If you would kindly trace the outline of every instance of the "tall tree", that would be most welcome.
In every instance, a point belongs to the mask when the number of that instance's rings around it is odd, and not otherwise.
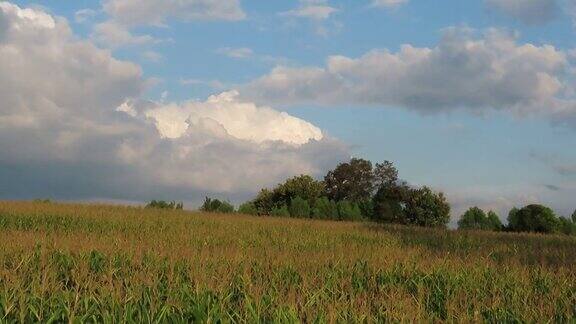
[[[411,190],[406,202],[405,211],[406,220],[410,224],[429,227],[445,227],[449,221],[450,215],[450,206],[443,193],[436,193],[427,187],[421,187],[423,188]]]
[[[350,162],[342,163],[337,166],[334,170],[329,171],[324,180],[327,196],[331,199],[335,201],[347,200],[353,202],[359,202],[363,200],[370,199],[374,188],[374,175],[372,171],[372,162],[363,159],[353,158]]]
[[[388,161],[384,161],[383,163],[376,163],[373,171],[374,177],[374,184],[377,189],[383,186],[391,186],[395,185],[398,180],[398,170],[394,166],[392,162]]]
[[[532,204],[514,212],[511,212],[509,216],[509,226],[510,230],[520,232],[528,232],[551,233],[556,232],[559,227],[559,219],[549,207],[536,204]]]
[[[284,205],[289,206],[293,198],[299,197],[307,201],[311,204],[314,204],[317,199],[321,197],[324,192],[324,183],[315,179],[308,175],[300,175],[287,180],[282,184],[278,185],[273,191],[273,199],[276,206]]]
[[[497,231],[501,230],[502,226],[501,222],[498,216],[495,212],[491,211],[486,214],[484,211],[477,207],[472,207],[463,214],[461,218],[458,222],[459,229],[478,230],[490,230]]]

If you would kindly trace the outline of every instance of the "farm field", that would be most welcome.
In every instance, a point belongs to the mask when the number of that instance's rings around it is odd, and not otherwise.
[[[321,221],[281,218],[210,214],[182,211],[169,211],[128,207],[30,202],[0,202],[0,322],[191,322],[379,322],[384,321],[483,322],[568,322],[576,319],[576,238],[567,236],[452,231],[361,223]]]

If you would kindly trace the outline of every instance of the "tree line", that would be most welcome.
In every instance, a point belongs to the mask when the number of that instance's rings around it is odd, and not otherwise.
[[[232,204],[226,201],[207,197],[199,210],[206,212],[228,213],[237,212],[241,214],[349,221],[368,221],[429,227],[446,227],[450,219],[450,205],[442,192],[437,192],[426,186],[417,187],[399,179],[396,167],[389,161],[374,164],[367,160],[353,157],[350,161],[341,163],[326,174],[322,180],[317,180],[308,175],[295,176],[272,188],[264,188],[252,199],[242,204],[236,210]],[[529,205],[521,209],[513,208],[508,217],[508,225],[503,225],[498,215],[494,211],[485,212],[477,207],[472,207],[462,215],[458,223],[458,228],[464,230],[482,230],[576,234],[576,211],[571,218],[557,217],[550,208],[539,205]]]

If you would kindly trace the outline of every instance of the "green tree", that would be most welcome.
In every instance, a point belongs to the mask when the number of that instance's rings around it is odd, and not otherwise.
[[[394,166],[392,162],[388,161],[384,161],[383,163],[376,163],[373,171],[373,175],[374,179],[373,179],[375,187],[379,188],[383,186],[390,186],[396,184],[398,180],[398,170]]]
[[[242,214],[251,215],[256,215],[258,214],[258,210],[254,204],[254,203],[250,201],[240,205],[238,209],[238,213]]]
[[[487,230],[490,226],[487,215],[484,211],[477,207],[472,207],[463,214],[458,222],[458,228],[468,230]]]
[[[559,220],[559,225],[558,227],[560,232],[567,235],[575,235],[576,233],[576,224],[570,219],[564,217],[560,217]]]
[[[550,208],[536,204],[532,204],[521,209],[510,213],[508,221],[510,230],[518,232],[528,232],[551,233],[558,231],[559,220]]]
[[[375,221],[379,222],[394,223],[405,223],[405,218],[404,207],[410,190],[406,184],[388,183],[387,184],[381,185],[372,200],[373,212],[370,218]]]
[[[488,230],[497,231],[501,230],[502,226],[501,222],[498,216],[495,212],[491,211],[486,214],[484,211],[477,207],[472,207],[463,214],[458,222],[459,229],[474,230]]]
[[[342,200],[337,203],[338,214],[340,220],[351,221],[358,221],[362,219],[362,214],[360,208],[357,203],[351,202],[346,200]]]
[[[445,227],[449,221],[450,215],[450,206],[443,193],[436,193],[427,187],[421,187],[423,188],[410,190],[407,201],[406,200],[405,213],[407,223],[415,225],[430,227]]]
[[[270,215],[271,212],[275,205],[273,194],[270,190],[265,188],[260,191],[256,197],[252,202],[257,211],[257,215]]]
[[[501,221],[499,216],[493,211],[489,211],[487,215],[491,227],[490,229],[494,231],[501,231],[503,228],[504,227]]]
[[[298,218],[309,218],[311,213],[309,203],[304,199],[298,196],[297,196],[291,200],[289,207],[289,212],[290,216]]]
[[[219,200],[220,199],[214,199],[206,197],[203,204],[200,209],[202,211],[206,212],[229,213],[233,213],[234,211],[234,206],[228,202]]]
[[[272,209],[271,214],[272,216],[285,217],[290,217],[291,215],[286,205],[281,205],[283,206],[275,207]]]
[[[575,210],[571,217],[572,218],[572,222],[576,224],[576,210]]]
[[[181,202],[178,203],[174,201],[170,201],[170,202],[162,200],[152,200],[144,207],[147,208],[165,209],[182,210],[183,208],[183,203]]]
[[[352,202],[358,202],[366,199],[370,199],[373,191],[375,178],[372,169],[372,162],[362,159],[354,158],[349,162],[339,164],[335,169],[328,172],[324,179],[326,193],[329,199],[336,201],[348,200]]]
[[[330,200],[326,197],[322,197],[317,199],[312,210],[312,217],[316,219],[333,219],[335,220],[339,218],[337,205],[334,201]]]
[[[276,206],[287,205],[295,198],[299,197],[307,201],[312,204],[324,193],[324,183],[315,179],[308,175],[301,175],[289,179],[275,188],[272,193],[273,201]]]

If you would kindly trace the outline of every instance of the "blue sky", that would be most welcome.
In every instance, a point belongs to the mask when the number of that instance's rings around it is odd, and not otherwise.
[[[576,207],[572,199],[576,193],[576,106],[572,90],[574,78],[576,18],[574,7],[568,0],[381,1],[359,0],[246,1],[226,0],[217,5],[194,6],[197,0],[182,1],[191,5],[178,8],[169,0],[160,10],[156,1],[116,0],[92,1],[54,1],[13,1],[20,9],[27,8],[64,18],[74,36],[65,42],[88,42],[109,53],[110,58],[132,63],[141,67],[142,91],[124,96],[140,103],[152,102],[157,106],[156,121],[166,117],[171,105],[183,112],[192,101],[204,103],[209,96],[235,89],[243,100],[282,111],[310,124],[302,131],[292,119],[276,140],[292,142],[291,132],[316,134],[312,126],[322,131],[324,143],[328,137],[342,145],[320,162],[302,157],[302,149],[296,149],[300,167],[275,168],[267,182],[264,178],[250,186],[234,184],[204,186],[167,182],[147,184],[171,188],[183,198],[211,191],[237,200],[249,197],[259,185],[276,182],[280,176],[311,170],[319,174],[346,155],[363,157],[374,161],[391,160],[396,164],[402,177],[415,184],[427,184],[446,192],[455,206],[455,213],[474,203],[503,213],[512,206],[535,202],[548,203],[562,214],[571,213]],[[506,82],[490,84],[492,75],[485,80],[471,75],[453,83],[450,74],[459,73],[457,60],[452,71],[433,71],[434,63],[421,73],[409,59],[398,54],[406,43],[416,49],[446,49],[437,53],[441,63],[452,57],[448,47],[475,42],[478,47],[479,63],[488,60],[503,73],[520,69],[523,73],[511,73]],[[129,188],[116,191],[122,194],[107,195],[108,189],[78,197],[55,193],[58,198],[146,200],[155,190],[129,195]],[[399,60],[378,65],[383,55],[348,69],[348,61],[333,67],[327,61],[334,56],[360,61],[367,54],[375,51],[391,53]],[[382,78],[395,71],[389,67],[397,61],[403,63],[398,87]],[[258,135],[234,134],[227,121],[216,120],[233,136],[263,143]],[[274,68],[284,66],[287,77],[296,80],[279,83]],[[331,94],[326,88],[335,85],[345,88],[351,84],[350,93]],[[517,77],[523,75],[528,78],[545,75],[547,79],[537,85]],[[304,71],[322,73],[318,79],[306,79]],[[259,153],[281,158],[283,150]],[[497,92],[479,90],[476,98],[473,87],[480,85]],[[426,105],[427,94],[441,103]],[[404,90],[422,82],[424,88]],[[467,62],[474,62],[471,49]],[[428,80],[436,76],[438,85]],[[249,127],[258,127],[259,120]],[[115,29],[99,28],[113,25]]]

